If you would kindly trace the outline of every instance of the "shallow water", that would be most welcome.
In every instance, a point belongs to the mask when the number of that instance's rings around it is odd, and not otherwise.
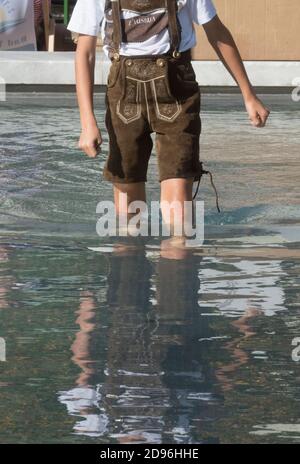
[[[95,231],[97,201],[111,198],[111,187],[100,179],[107,148],[107,138],[104,131],[103,156],[96,160],[85,159],[75,148],[79,127],[78,112],[72,95],[25,95],[9,94],[7,102],[0,105],[1,163],[0,179],[1,257],[0,280],[0,336],[6,345],[6,362],[0,362],[0,442],[5,443],[278,443],[300,443],[299,390],[300,373],[292,342],[300,333],[299,233],[300,229],[299,104],[293,103],[289,95],[268,95],[263,98],[273,110],[269,126],[261,132],[249,127],[239,96],[229,95],[203,95],[202,159],[213,172],[221,199],[222,214],[216,212],[213,193],[205,178],[198,199],[205,198],[206,225],[205,236],[206,253],[191,251],[174,256],[158,238],[118,247],[112,238],[99,239]],[[159,198],[154,155],[149,172],[148,193],[153,200]],[[103,94],[97,97],[99,122],[103,127]],[[232,257],[222,253],[226,249],[236,250]],[[293,252],[286,260],[281,253],[289,250]],[[102,252],[92,252],[87,247],[100,247]],[[267,257],[262,250],[271,250]]]

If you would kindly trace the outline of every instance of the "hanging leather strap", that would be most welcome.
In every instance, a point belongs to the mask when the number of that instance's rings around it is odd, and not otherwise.
[[[177,4],[177,0],[165,0],[168,13],[169,34],[170,36],[170,50],[174,57],[179,56],[179,49],[181,38],[181,28],[177,16],[178,5]]]
[[[204,170],[202,166],[204,162],[200,162],[201,168],[201,175],[198,181],[195,193],[194,194],[192,199],[195,200],[199,190],[202,174],[208,174],[210,177],[211,186],[213,187],[215,193],[216,199],[216,206],[219,213],[221,212],[219,205],[219,196],[215,185],[213,180],[213,176],[211,172],[207,170]]]
[[[112,38],[113,44],[113,50],[110,57],[116,60],[119,60],[120,54],[119,56],[121,41],[122,43],[122,32],[121,17],[120,4],[120,0],[111,0],[112,9],[113,29],[113,34]]]

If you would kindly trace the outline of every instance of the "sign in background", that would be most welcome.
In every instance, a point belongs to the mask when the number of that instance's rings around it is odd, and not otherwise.
[[[0,0],[0,50],[21,50],[28,51],[36,50],[36,43],[34,23],[34,9],[33,0]]]

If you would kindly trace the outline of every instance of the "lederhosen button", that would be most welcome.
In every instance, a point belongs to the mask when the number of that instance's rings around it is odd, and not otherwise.
[[[172,54],[174,58],[178,58],[182,55],[181,54],[179,51],[175,50],[174,50]]]
[[[157,66],[162,67],[166,66],[165,65],[165,60],[160,58],[156,60],[156,62]]]

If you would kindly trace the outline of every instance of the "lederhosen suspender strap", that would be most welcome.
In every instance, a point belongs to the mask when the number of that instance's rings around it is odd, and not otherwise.
[[[168,13],[168,20],[170,40],[170,51],[174,57],[179,57],[179,49],[181,38],[181,34],[180,27],[177,16],[178,5],[177,4],[177,0],[165,0]]]
[[[110,57],[116,60],[120,59],[119,58],[119,55],[120,45],[122,41],[122,27],[121,22],[120,5],[120,1],[118,0],[111,0],[112,8],[113,30],[113,35],[112,39],[113,43],[113,51]]]
[[[175,58],[180,56],[179,49],[181,38],[181,32],[179,22],[177,16],[177,8],[178,10],[177,0],[165,0],[166,7],[168,12],[168,23],[170,39],[170,50],[172,54]],[[120,45],[122,41],[122,30],[121,17],[120,0],[111,0],[112,9],[113,29],[113,35],[112,39],[113,45],[113,50],[110,57],[117,60],[119,57]]]

